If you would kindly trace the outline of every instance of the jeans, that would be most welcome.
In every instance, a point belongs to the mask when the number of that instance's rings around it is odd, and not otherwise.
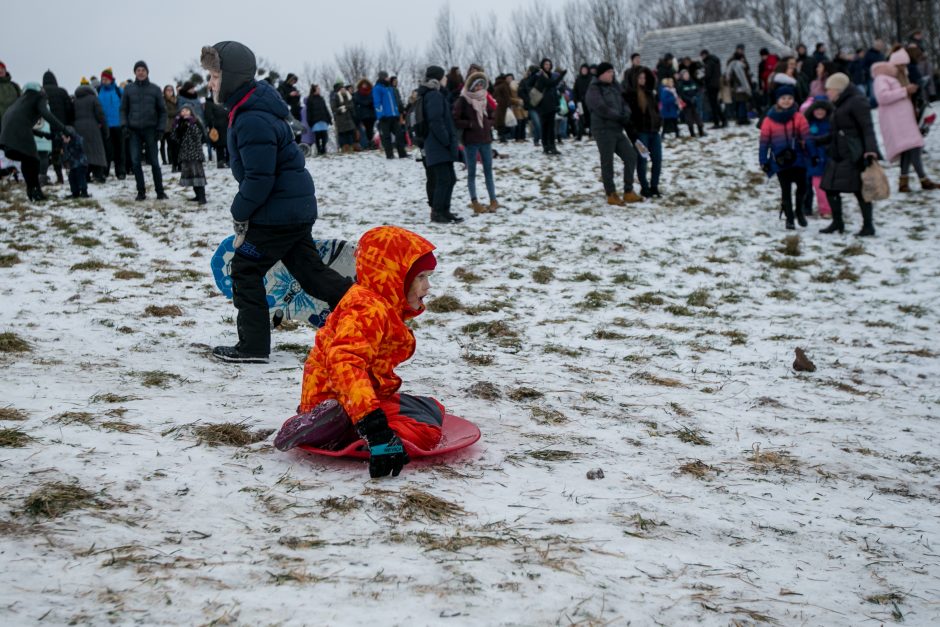
[[[491,202],[496,200],[496,195],[492,163],[493,165],[492,147],[490,143],[484,144],[470,144],[465,146],[465,156],[467,168],[467,181],[469,193],[472,200],[476,201],[478,198],[476,191],[476,159],[478,153],[480,155],[484,171],[485,181],[489,199]]]
[[[237,249],[231,263],[231,276],[233,283],[233,302],[237,310],[238,349],[252,355],[268,355],[270,351],[271,324],[264,280],[265,275],[276,262],[281,261],[301,287],[309,296],[325,302],[333,309],[350,286],[351,281],[323,263],[311,237],[311,224],[300,224],[272,226],[251,224],[247,233],[245,245]]]
[[[538,111],[531,109],[529,111],[529,119],[532,124],[532,134],[533,142],[537,145],[540,141],[542,136],[540,115]]]
[[[146,150],[147,157],[151,165],[154,187],[158,196],[164,193],[162,181],[162,175],[156,137],[156,130],[152,128],[146,129],[130,129],[130,155],[138,193],[145,194],[145,184],[141,160],[142,150]]]
[[[640,158],[637,161],[637,176],[640,182],[641,188],[646,191],[652,190],[657,191],[661,172],[662,156],[662,142],[659,132],[640,132],[637,139],[646,146],[649,152],[649,160]],[[651,161],[652,165],[651,180],[648,181],[646,176],[647,166],[647,161]]]

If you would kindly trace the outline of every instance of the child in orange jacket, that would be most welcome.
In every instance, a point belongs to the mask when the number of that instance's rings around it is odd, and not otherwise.
[[[274,441],[277,449],[286,450],[301,444],[333,449],[344,447],[358,436],[365,440],[370,452],[370,476],[398,475],[409,459],[400,440],[405,439],[423,449],[432,449],[440,442],[444,408],[436,399],[397,393],[402,381],[394,372],[395,367],[412,356],[416,346],[414,335],[404,322],[425,311],[423,300],[430,290],[429,277],[436,265],[432,244],[421,236],[400,227],[384,226],[370,229],[360,238],[356,254],[357,281],[344,296],[319,331],[304,368],[301,402],[296,415],[285,423]]]

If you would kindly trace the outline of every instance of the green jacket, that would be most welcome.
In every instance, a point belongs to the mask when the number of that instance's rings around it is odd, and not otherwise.
[[[0,79],[0,120],[3,116],[6,111],[20,95],[21,91],[19,86],[8,75]]]

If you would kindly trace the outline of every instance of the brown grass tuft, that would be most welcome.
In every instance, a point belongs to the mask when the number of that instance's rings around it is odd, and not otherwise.
[[[194,427],[193,432],[199,437],[200,442],[213,446],[245,446],[265,440],[275,430],[269,429],[251,431],[242,424],[232,423],[221,423],[209,425],[201,425]]]
[[[25,411],[12,407],[0,407],[0,421],[22,421],[27,420],[29,416]]]
[[[51,482],[43,486],[28,496],[25,501],[25,511],[34,516],[43,516],[54,518],[73,510],[93,508],[102,509],[109,508],[110,504],[98,498],[92,493],[78,485],[59,482]]]
[[[145,315],[153,317],[177,317],[183,315],[183,313],[180,307],[176,305],[160,306],[154,305],[150,305],[144,310]]]
[[[443,295],[428,302],[426,307],[429,312],[438,313],[446,313],[459,311],[463,309],[463,305],[461,303],[456,297],[449,295]]]
[[[680,465],[678,470],[679,474],[688,474],[698,479],[705,480],[711,480],[711,473],[718,474],[721,473],[717,468],[704,463],[700,460],[693,460]]]
[[[0,428],[0,447],[5,448],[22,448],[35,439],[26,433],[26,432],[16,428]]]
[[[29,343],[17,334],[12,332],[4,332],[0,334],[0,353],[15,353],[30,352],[32,349]]]

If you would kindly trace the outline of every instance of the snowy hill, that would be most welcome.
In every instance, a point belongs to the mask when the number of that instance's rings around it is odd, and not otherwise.
[[[0,191],[0,430],[0,621],[4,624],[564,625],[639,624],[939,624],[940,455],[937,444],[940,300],[940,192],[916,192],[875,205],[876,238],[819,234],[817,217],[789,243],[778,213],[778,185],[764,182],[756,164],[757,130],[750,127],[667,143],[662,199],[621,208],[604,205],[595,144],[563,144],[561,159],[546,158],[529,145],[500,146],[496,183],[503,209],[453,227],[429,224],[421,165],[372,153],[309,159],[321,206],[315,235],[353,239],[375,224],[392,223],[416,230],[438,245],[439,266],[431,282],[435,308],[416,320],[417,355],[400,370],[407,392],[435,394],[452,412],[478,422],[483,440],[454,457],[410,464],[398,479],[370,481],[364,464],[276,452],[270,435],[298,404],[302,362],[315,334],[305,326],[275,331],[271,364],[232,366],[208,358],[210,346],[234,342],[234,308],[213,285],[208,258],[230,229],[231,173],[209,166],[208,208],[184,201],[189,192],[169,184],[170,202],[134,202],[133,179],[91,187],[92,201],[69,201],[64,187],[46,189],[57,200],[29,205],[22,189]],[[812,374],[791,369],[795,348],[802,346],[818,368]],[[465,175],[458,173],[455,211],[468,216]],[[939,176],[937,134],[929,137],[928,169]],[[846,199],[848,230],[857,231],[861,220],[854,199]]]

